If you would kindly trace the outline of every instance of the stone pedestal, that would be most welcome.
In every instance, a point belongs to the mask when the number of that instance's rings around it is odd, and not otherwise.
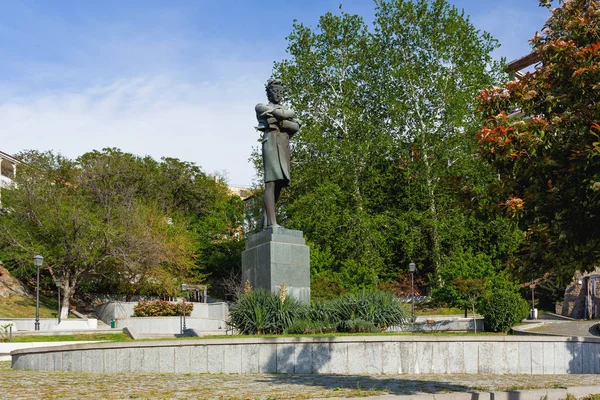
[[[278,290],[283,281],[288,289],[288,294],[305,303],[310,303],[310,249],[305,243],[302,231],[286,229],[281,227],[273,227],[250,236],[247,240],[245,250],[242,254],[242,278],[243,282],[249,281],[253,288],[260,288],[274,292]]]

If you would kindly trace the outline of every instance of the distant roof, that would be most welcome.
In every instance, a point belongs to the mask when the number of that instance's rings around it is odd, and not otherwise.
[[[7,153],[0,151],[0,158],[3,159],[10,161],[14,163],[23,163],[22,161],[15,157]]]
[[[523,69],[540,61],[539,53],[536,51],[518,59],[512,61],[506,65],[507,70],[513,72],[517,72]]]

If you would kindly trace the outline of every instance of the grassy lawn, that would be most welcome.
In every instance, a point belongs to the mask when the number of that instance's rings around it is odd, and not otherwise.
[[[237,339],[260,338],[286,338],[309,337],[332,337],[365,336],[451,336],[504,336],[507,334],[490,332],[450,332],[439,331],[435,332],[395,332],[373,333],[335,333],[295,335],[288,334],[274,335],[275,334],[265,335],[217,335],[195,336],[168,338],[151,338],[139,339],[143,341],[185,340],[223,339]]]
[[[13,336],[13,342],[29,343],[32,342],[52,342],[75,341],[107,341],[120,342],[131,341],[128,335],[121,332],[117,333],[99,333],[83,334],[61,335],[47,335],[41,336],[33,335]]]
[[[215,335],[183,337],[148,338],[137,340],[141,341],[193,340],[216,339],[237,339],[260,338],[281,338],[304,337],[335,337],[358,336],[476,336],[500,336],[504,335],[500,333],[480,332],[476,334],[472,332],[437,332],[425,333],[400,332],[396,333],[364,333],[360,334],[340,333],[336,333],[304,335]],[[52,342],[75,341],[99,341],[122,342],[133,341],[127,334],[120,333],[77,334],[69,335],[46,335],[42,336],[34,335],[13,336],[13,342]]]
[[[35,297],[30,297],[16,296],[17,295],[6,298],[0,298],[0,318],[35,318],[36,312],[36,302]],[[57,299],[50,299],[40,295],[40,309],[39,307],[40,318],[56,318],[58,313],[57,306],[58,302]]]

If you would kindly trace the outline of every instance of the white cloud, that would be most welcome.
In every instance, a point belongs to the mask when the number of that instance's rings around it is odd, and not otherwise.
[[[208,172],[227,170],[230,184],[249,185],[255,172],[248,161],[253,146],[257,146],[257,134],[253,127],[255,123],[254,105],[264,99],[263,81],[252,77],[209,83],[192,83],[173,79],[165,75],[124,79],[75,91],[61,91],[11,99],[0,103],[0,145],[5,152],[12,153],[31,148],[43,150],[52,149],[72,158],[91,150],[106,147],[118,147],[124,151],[156,158],[167,156],[195,162]]]

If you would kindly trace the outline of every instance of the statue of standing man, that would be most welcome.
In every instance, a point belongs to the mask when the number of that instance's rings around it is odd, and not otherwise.
[[[264,210],[262,224],[262,228],[277,227],[276,214],[276,205],[282,189],[290,184],[290,149],[289,142],[291,137],[299,131],[300,125],[296,120],[294,111],[280,104],[284,89],[282,81],[277,79],[270,79],[265,87],[269,103],[265,104],[260,103],[256,105],[255,109],[258,122],[256,129],[262,132],[262,151],[265,187],[264,200]]]

